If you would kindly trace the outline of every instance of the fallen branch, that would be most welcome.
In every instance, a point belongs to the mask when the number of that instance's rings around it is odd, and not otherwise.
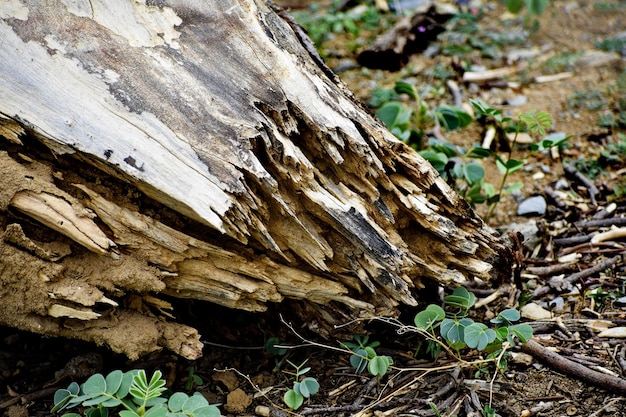
[[[626,393],[626,380],[589,369],[585,366],[567,359],[556,353],[546,348],[536,341],[531,339],[522,345],[522,350],[526,353],[531,355],[555,369],[568,375],[573,376],[604,389],[613,390]]]
[[[606,260],[598,264],[593,267],[580,271],[569,276],[563,279],[562,283],[572,283],[576,281],[587,277],[600,272],[613,265],[622,259],[621,255]],[[549,285],[545,285],[538,288],[533,292],[533,298],[541,296],[549,292],[551,287]]]
[[[586,177],[572,165],[564,163],[563,166],[565,173],[570,176],[575,180],[587,188],[591,202],[593,206],[597,206],[596,196],[600,194],[595,184]]]

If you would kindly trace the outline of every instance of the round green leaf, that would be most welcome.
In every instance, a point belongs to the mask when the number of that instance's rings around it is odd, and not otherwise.
[[[433,304],[429,304],[425,310],[420,312],[415,316],[414,321],[415,325],[419,328],[428,331],[432,329],[435,325],[438,322],[445,318],[445,311],[439,306]]]
[[[167,407],[161,404],[153,407],[147,410],[147,411],[144,415],[144,417],[166,417],[168,412]]]
[[[356,372],[359,373],[363,371],[367,365],[367,352],[363,349],[357,349],[356,353],[350,356],[350,362],[354,369],[355,368]]]
[[[531,326],[527,324],[519,324],[509,327],[509,332],[512,333],[519,338],[522,343],[526,343],[533,335],[533,330]]]
[[[475,304],[476,298],[474,294],[470,292],[464,287],[460,286],[455,289],[452,294],[444,298],[444,302],[454,307],[457,307],[466,310],[470,308]]]
[[[124,373],[120,370],[115,370],[108,374],[105,380],[106,388],[106,392],[110,394],[115,394],[119,389],[121,385]]]
[[[292,389],[290,389],[284,394],[283,400],[287,406],[293,410],[296,410],[302,406],[304,400],[303,396]]]
[[[176,392],[169,398],[168,403],[168,407],[170,411],[174,412],[178,412],[182,410],[184,402],[190,397],[186,394],[181,392]]]
[[[72,395],[70,391],[66,389],[60,389],[55,392],[53,399],[54,405],[50,412],[54,413],[58,411],[63,408],[70,400]]]
[[[132,384],[135,373],[134,371],[129,371],[125,373],[124,372],[120,386],[117,391],[115,395],[119,398],[123,398],[127,396],[129,392],[129,390]]]
[[[319,391],[320,385],[316,379],[311,377],[305,377],[300,383],[300,392],[303,396],[307,398],[311,395],[315,394]],[[304,395],[306,391],[307,395]]]
[[[384,376],[388,371],[390,366],[393,362],[391,360],[388,356],[376,356],[370,360],[368,365],[368,369],[370,373],[374,376]]]
[[[472,185],[476,183],[480,183],[484,178],[485,174],[485,170],[483,166],[476,162],[471,162],[473,163],[466,164],[463,169],[465,178],[469,185]]]
[[[464,340],[468,347],[473,348],[480,350],[484,350],[487,345],[493,341],[497,337],[495,331],[489,328],[482,323],[473,323],[472,325],[468,326],[464,329]]]
[[[503,319],[509,322],[514,322],[519,320],[521,316],[519,311],[513,308],[509,308],[499,313],[498,317]]]
[[[182,407],[182,411],[186,413],[192,412],[196,409],[208,406],[209,404],[205,397],[201,393],[196,393],[190,397],[184,402]]]
[[[98,395],[106,392],[106,382],[104,376],[98,373],[93,375],[83,384],[82,389],[85,394],[93,396],[94,395]]]
[[[222,415],[217,407],[213,405],[208,405],[210,406],[200,408],[195,410],[193,414],[194,417],[219,417]]]

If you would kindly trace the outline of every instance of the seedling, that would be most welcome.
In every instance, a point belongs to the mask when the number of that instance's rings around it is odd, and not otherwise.
[[[174,393],[169,398],[162,396],[166,390],[165,382],[160,371],[155,371],[149,381],[144,369],[125,372],[117,370],[111,372],[105,377],[99,373],[92,375],[83,385],[73,382],[65,389],[57,390],[54,397],[53,413],[81,406],[84,410],[84,415],[88,417],[107,417],[112,413],[117,412],[120,417],[171,417],[175,416],[202,417],[220,417],[220,412],[216,405],[210,405],[206,399],[199,392],[191,396],[181,392]],[[80,417],[81,414],[72,412],[63,414],[63,417]]]
[[[203,384],[203,381],[201,377],[196,374],[194,366],[190,366],[187,370],[187,379],[185,384],[185,388],[188,392],[189,391],[193,390],[194,388]]]
[[[355,369],[357,373],[361,373],[367,368],[370,374],[379,378],[385,375],[389,370],[393,362],[391,357],[377,354],[375,348],[379,346],[380,343],[376,341],[369,342],[369,336],[354,335],[353,337],[356,343],[352,342],[345,342],[341,343],[341,346],[348,349],[353,352],[350,358],[350,363]]]
[[[311,367],[305,367],[306,360],[301,364],[299,366],[287,360],[287,361],[295,370],[294,372],[288,371],[283,371],[286,373],[294,376],[294,383],[293,388],[288,390],[283,397],[283,401],[290,409],[295,410],[299,409],[302,405],[305,398],[308,398],[319,391],[320,386],[317,380],[312,377],[307,377],[301,378],[302,376],[310,371]]]

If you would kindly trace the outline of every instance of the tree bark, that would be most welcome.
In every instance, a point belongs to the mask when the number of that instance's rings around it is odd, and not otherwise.
[[[4,231],[0,245],[0,323],[45,334],[92,340],[133,357],[165,347],[191,359],[202,354],[196,330],[178,322],[165,296],[203,300],[256,312],[287,298],[328,306],[343,306],[358,315],[392,314],[399,303],[414,305],[423,279],[451,286],[472,277],[486,279],[509,274],[507,248],[421,157],[396,139],[368,114],[319,58],[301,29],[283,12],[259,0],[167,1],[95,0],[8,1],[0,14],[0,225]]]

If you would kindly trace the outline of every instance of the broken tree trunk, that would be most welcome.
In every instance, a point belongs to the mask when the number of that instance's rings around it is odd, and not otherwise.
[[[130,0],[9,0],[0,12],[0,220],[3,233],[0,243],[0,323],[36,332],[95,341],[134,358],[163,346],[191,359],[200,356],[201,346],[196,330],[177,322],[166,297],[204,300],[234,308],[259,311],[286,298],[348,309],[360,316],[392,313],[399,303],[416,305],[416,289],[425,278],[448,286],[475,276],[486,280],[498,273],[507,274],[507,247],[413,150],[398,141],[367,113],[323,64],[300,29],[287,16],[259,0],[141,2]]]

